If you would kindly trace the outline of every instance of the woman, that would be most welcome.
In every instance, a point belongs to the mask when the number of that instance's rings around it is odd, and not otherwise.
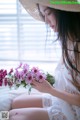
[[[32,95],[28,96],[26,95],[22,95],[14,99],[12,105],[13,110],[10,111],[10,120],[80,120],[80,5],[51,5],[49,2],[49,0],[20,0],[22,4],[29,13],[35,18],[39,20],[41,20],[50,25],[50,27],[56,32],[57,30],[58,34],[58,39],[60,40],[62,48],[62,57],[56,69],[55,76],[56,81],[54,87],[53,87],[46,81],[42,82],[44,83],[39,83],[35,81],[33,81],[33,87],[43,93],[44,94],[36,95]],[[31,9],[35,7],[37,9]]]

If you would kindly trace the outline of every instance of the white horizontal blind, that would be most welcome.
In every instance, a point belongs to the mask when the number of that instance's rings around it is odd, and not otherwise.
[[[53,43],[53,40],[54,42],[56,36],[55,35],[53,32],[49,33],[48,39],[46,41],[47,31],[45,23],[35,20],[28,14],[19,2],[18,0],[0,0],[0,68],[4,65],[10,65],[10,64],[14,66],[16,62],[16,64],[21,61],[24,62],[36,62],[41,63],[39,62],[46,63],[57,62],[59,59],[61,52],[60,47],[58,42]]]

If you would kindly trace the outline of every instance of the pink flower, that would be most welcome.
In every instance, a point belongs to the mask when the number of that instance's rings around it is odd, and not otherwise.
[[[23,74],[23,71],[20,71],[16,70],[15,75],[16,79],[21,80],[22,80],[23,76],[24,72]]]
[[[21,84],[22,79],[17,79],[15,83],[17,86],[17,84]]]
[[[7,74],[7,70],[4,70],[3,72],[4,78]]]
[[[26,77],[26,83],[32,83],[32,82],[34,78],[33,73],[31,72],[29,72]]]
[[[4,81],[0,80],[0,86],[2,86],[3,82]]]
[[[22,67],[22,63],[20,63],[20,64],[16,69],[15,67],[16,70]]]
[[[42,82],[46,79],[46,75],[43,73],[39,72],[36,76],[36,78],[35,79],[40,82]]]
[[[3,71],[3,69],[1,69],[0,72],[1,74]]]
[[[7,70],[2,70],[4,69],[0,70],[0,80],[3,80],[7,74]]]
[[[13,71],[13,67],[12,69],[10,69],[9,73],[10,75]]]
[[[4,79],[3,78],[3,75],[0,73],[0,80]]]
[[[28,64],[24,64],[23,67],[23,69],[28,69],[29,71],[29,65]]]
[[[4,80],[4,85],[7,86],[8,82],[6,77]]]
[[[36,67],[34,67],[30,70],[35,74],[39,72],[39,69]]]
[[[24,74],[27,74],[29,71],[29,65],[28,64],[24,64],[22,69],[23,69]]]
[[[14,72],[12,67],[12,70],[11,68],[8,74],[7,71],[8,70],[1,69],[0,72],[0,86],[4,85],[7,86],[7,84],[10,88],[14,85],[16,85],[16,87],[20,87],[18,86],[23,85],[25,88],[28,84],[29,90],[29,92],[31,92],[31,88],[32,88],[31,84],[33,80],[37,80],[39,82],[44,82],[42,81],[47,80],[52,83],[51,84],[52,86],[54,81],[54,77],[48,73],[46,74],[44,74],[44,72],[40,70],[36,67],[34,67],[31,69],[29,69],[29,65],[28,64],[24,64],[20,63],[20,64],[15,70]]]
[[[31,70],[32,74],[33,72],[34,78],[36,78],[36,76],[40,71],[37,67],[33,67]]]

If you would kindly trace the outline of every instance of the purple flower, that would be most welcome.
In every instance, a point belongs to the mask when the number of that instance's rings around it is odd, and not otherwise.
[[[23,76],[23,71],[20,71],[16,70],[15,74],[14,72],[16,79],[21,80],[22,80]]]
[[[1,74],[3,71],[3,69],[1,69],[0,72]]]
[[[20,63],[20,64],[16,69],[15,67],[16,70],[22,67],[22,63]]]
[[[4,70],[3,72],[4,78],[7,74],[7,70]]]
[[[39,82],[43,82],[44,80],[48,80],[51,84],[52,86],[54,81],[54,77],[48,73],[46,74],[44,74],[44,72],[40,70],[36,67],[34,67],[31,69],[30,69],[28,64],[24,64],[20,63],[20,64],[15,70],[14,72],[12,67],[12,70],[11,68],[8,74],[7,71],[8,70],[1,69],[0,72],[0,86],[4,85],[3,84],[3,82],[6,87],[7,85],[11,88],[14,84],[16,87],[20,87],[18,86],[23,85],[25,88],[28,84],[28,88],[29,94],[31,92],[31,88],[32,88],[31,84],[33,81],[34,80],[38,81]]]
[[[0,86],[2,86],[3,82],[4,81],[0,80]]]
[[[40,70],[36,67],[34,67],[30,70],[35,74],[37,74],[39,71]]]
[[[28,64],[24,64],[22,70],[23,68],[24,74],[27,74],[29,71],[29,65]]]
[[[12,69],[10,69],[9,73],[10,75],[13,71],[13,67]]]
[[[31,72],[29,72],[26,77],[26,81],[25,79],[26,83],[32,83],[32,82],[34,79],[33,73]]]
[[[7,70],[2,70],[4,69],[0,70],[0,80],[3,80],[7,74]]]
[[[4,85],[7,86],[8,82],[6,77],[4,80]]]
[[[3,74],[0,73],[0,80],[4,79],[3,78]]]
[[[46,75],[44,73],[38,72],[38,74],[37,74],[35,79],[40,82],[42,82],[46,79]]]

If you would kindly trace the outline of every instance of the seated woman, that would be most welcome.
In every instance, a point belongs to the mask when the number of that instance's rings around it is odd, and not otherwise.
[[[56,69],[55,74],[56,72],[55,77],[56,81],[54,86],[51,86],[46,80],[41,83],[38,82],[34,80],[32,84],[33,87],[41,92],[42,92],[42,94],[32,95],[23,95],[19,96],[13,100],[12,106],[12,110],[10,112],[10,120],[80,120],[80,4],[66,5],[58,5],[52,4],[52,6],[49,2],[49,0],[20,0],[20,1],[24,7],[33,17],[46,23],[50,25],[50,27],[55,31],[53,32],[58,32],[58,39],[61,43],[62,50],[62,54],[61,59]],[[68,0],[64,0],[66,1]]]

